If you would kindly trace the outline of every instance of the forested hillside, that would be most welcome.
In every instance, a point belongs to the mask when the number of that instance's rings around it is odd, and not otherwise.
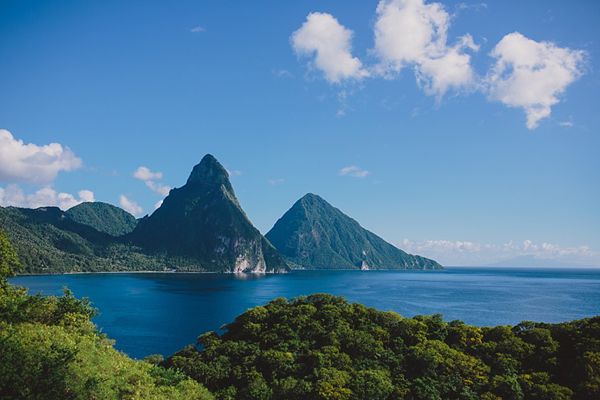
[[[137,221],[135,217],[124,210],[113,205],[101,202],[85,202],[68,209],[64,214],[75,222],[92,227],[100,232],[106,233],[112,236],[121,236],[130,233],[137,226]]]
[[[0,207],[0,226],[7,234],[18,255],[19,260],[23,266],[21,273],[99,272],[149,270],[163,270],[171,264],[156,254],[151,256],[138,247],[132,246],[121,240],[106,233],[101,232],[90,226],[74,221],[66,213],[55,207],[46,207],[35,209],[8,207]]]
[[[28,295],[25,289],[8,285],[6,278],[12,276],[19,265],[16,254],[8,242],[5,234],[0,230],[0,398],[7,399],[211,399],[212,395],[199,384],[173,369],[168,370],[145,361],[135,361],[113,349],[113,342],[99,332],[90,320],[96,313],[85,299],[81,300],[75,299],[66,288],[63,297],[44,297],[40,295]]]
[[[535,399],[600,399],[600,317],[555,324],[524,322],[516,326],[478,327],[466,325],[460,321],[444,322],[440,315],[404,318],[392,312],[384,312],[326,294],[317,294],[288,300],[281,298],[247,311],[226,327],[226,332],[221,336],[211,331],[198,338],[199,350],[190,345],[168,358],[165,365],[176,368],[200,382],[222,399]]]

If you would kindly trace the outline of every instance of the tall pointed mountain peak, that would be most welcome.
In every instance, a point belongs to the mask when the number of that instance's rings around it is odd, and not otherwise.
[[[358,222],[346,215],[319,196],[309,193],[296,202],[277,222],[265,236],[289,262],[298,268],[315,269],[442,269],[441,265],[434,261],[423,257],[408,254],[388,243],[378,236],[360,226]]]
[[[220,184],[225,183],[229,184],[229,175],[226,169],[219,163],[215,157],[210,154],[206,154],[202,159],[201,162],[194,167],[188,179],[186,184],[208,184],[215,183]]]
[[[212,155],[208,154],[193,169],[184,187],[172,189],[159,208],[150,216],[140,221],[129,237],[134,244],[152,253],[163,255],[180,269],[220,272],[283,272],[288,270],[288,266],[275,249],[252,224],[244,212],[235,195],[226,170]]]

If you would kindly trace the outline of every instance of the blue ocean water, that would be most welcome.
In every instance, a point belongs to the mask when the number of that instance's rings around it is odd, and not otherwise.
[[[551,322],[561,322],[600,314],[600,269],[588,268],[543,269],[532,268],[451,267],[444,271],[295,271],[289,274],[265,275],[150,273],[88,274],[25,276],[9,279],[12,284],[29,287],[30,294],[57,295],[62,293],[61,287],[66,286],[78,297],[87,297],[102,314],[92,320],[112,339],[116,340],[116,348],[135,358],[157,353],[167,356],[187,345],[195,342],[198,335],[213,330],[217,331],[247,309],[279,297],[288,298],[315,293],[328,293],[381,310],[393,311],[407,317],[440,313],[446,321],[459,319],[468,324],[483,326],[506,324],[514,325],[524,320]]]

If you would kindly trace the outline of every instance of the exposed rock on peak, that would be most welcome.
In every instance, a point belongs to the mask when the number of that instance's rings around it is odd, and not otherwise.
[[[162,204],[151,216],[140,221],[130,236],[132,242],[154,253],[164,254],[169,260],[179,260],[186,265],[192,264],[201,270],[221,272],[284,272],[289,269],[285,262],[274,248],[251,223],[243,211],[236,197],[225,169],[212,155],[206,155],[199,164],[194,167],[186,184],[182,187],[171,191]]]
[[[186,185],[197,185],[212,186],[224,184],[230,192],[233,190],[229,181],[229,175],[226,169],[211,155],[207,154],[203,158],[200,163],[195,166],[194,167],[187,181]]]

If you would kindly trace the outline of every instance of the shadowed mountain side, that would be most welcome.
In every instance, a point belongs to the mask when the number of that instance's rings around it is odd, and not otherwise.
[[[226,170],[222,166],[212,155],[206,155],[199,164],[194,167],[185,185],[180,188],[172,189],[159,208],[150,216],[140,220],[136,228],[127,238],[135,244],[155,253],[166,254],[168,258],[178,257],[194,260],[200,268],[206,271],[223,272],[285,272],[290,269],[275,249],[250,222],[236,198]]]
[[[408,254],[385,241],[371,232],[363,228],[355,221],[317,195],[307,194],[293,205],[266,235],[268,239],[286,259],[296,267],[313,269],[444,269],[436,261],[422,257]]]

